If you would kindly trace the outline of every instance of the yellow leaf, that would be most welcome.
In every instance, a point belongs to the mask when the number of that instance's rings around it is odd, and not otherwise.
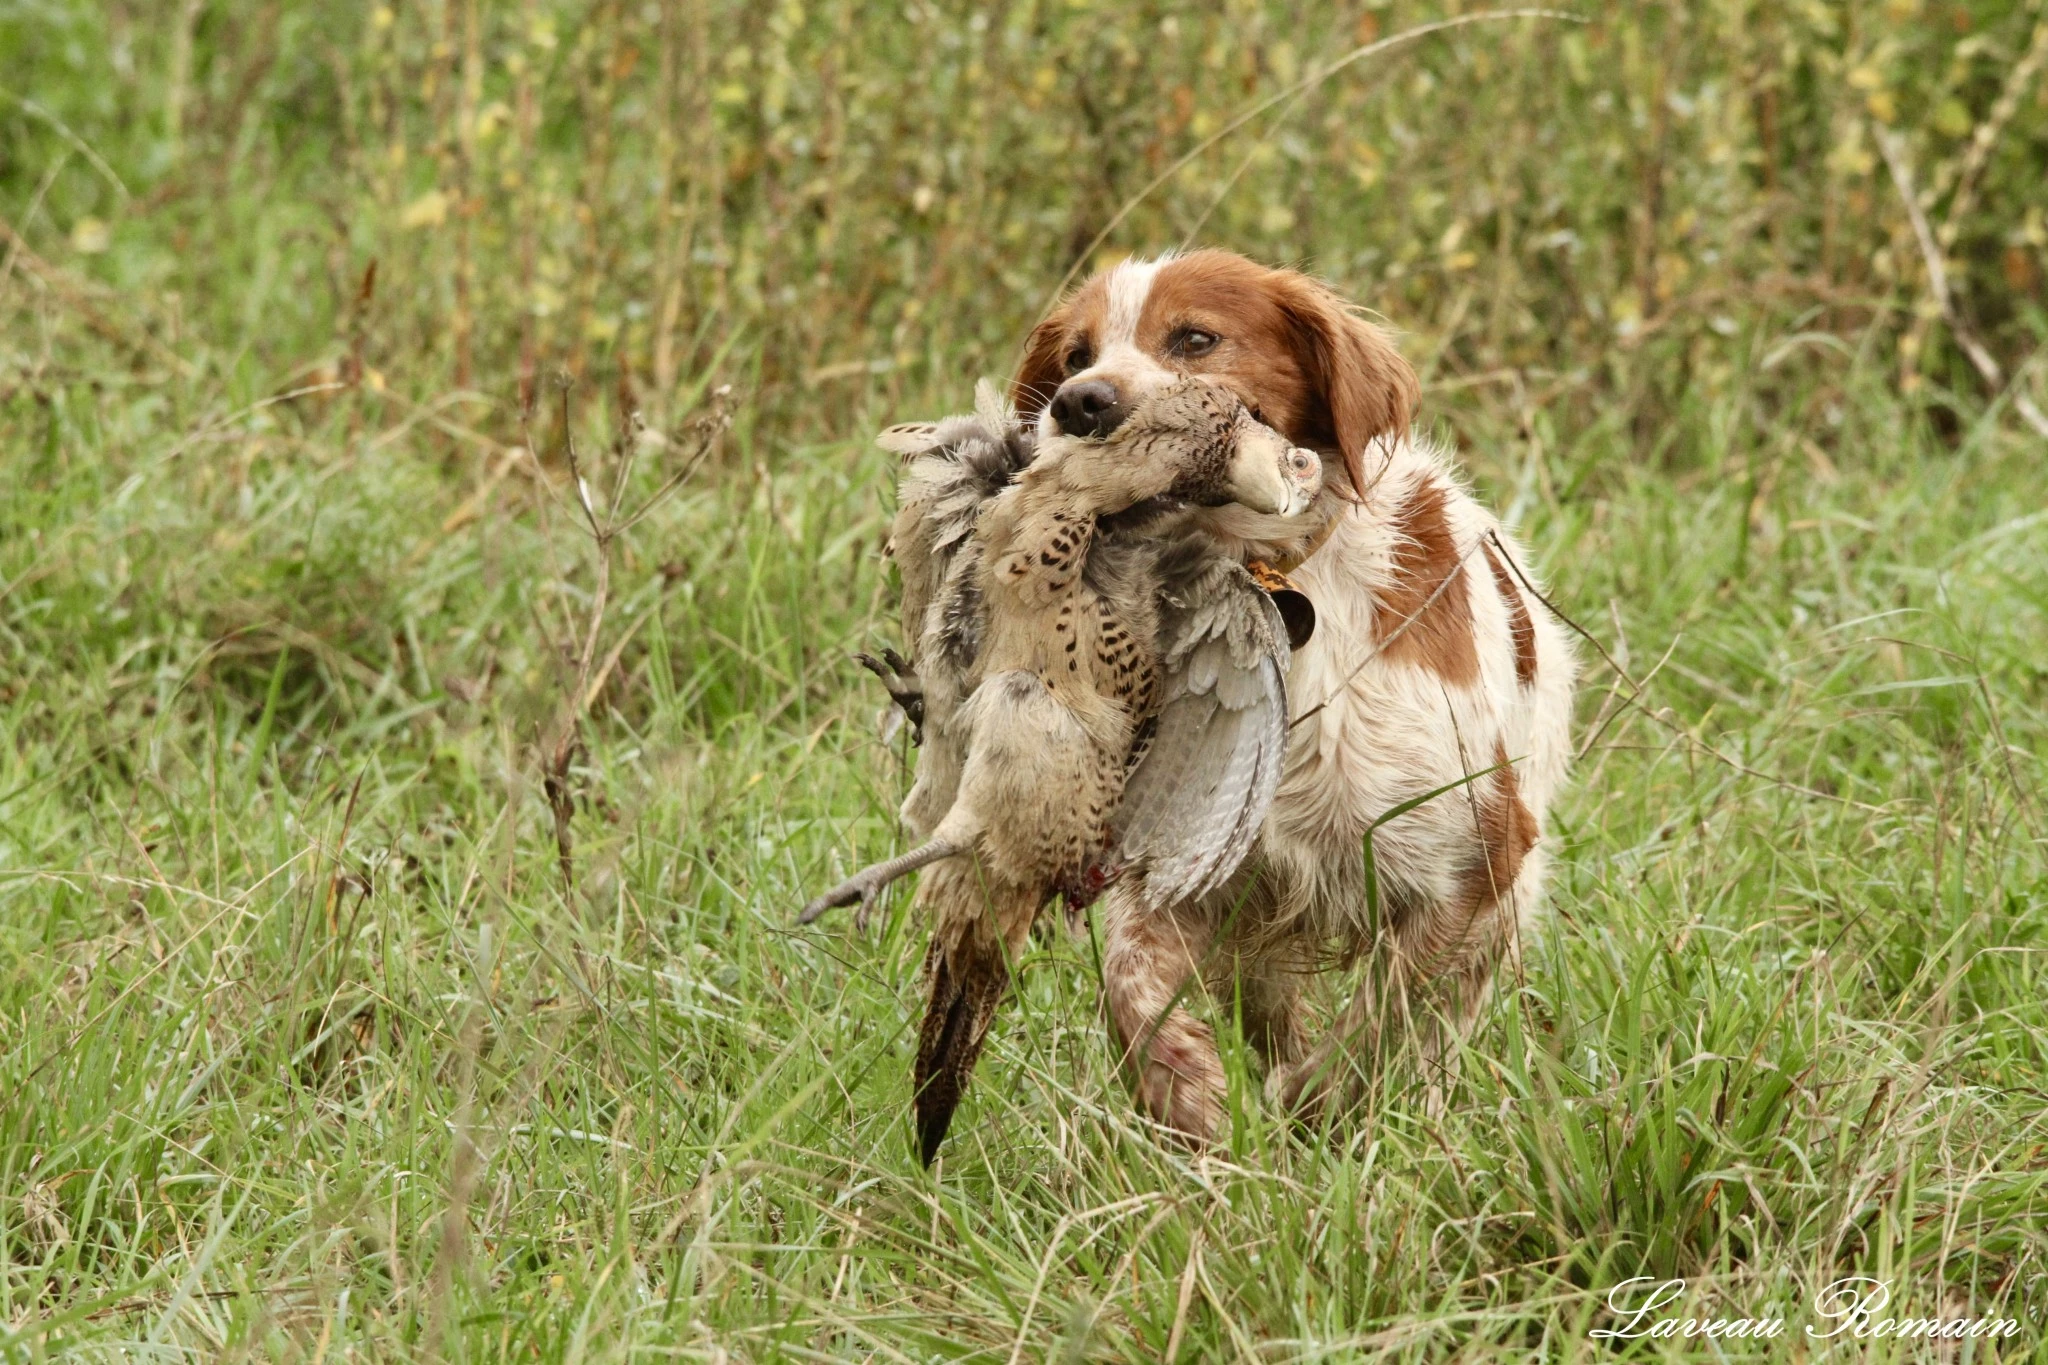
[[[401,226],[410,229],[437,227],[445,223],[450,206],[449,196],[438,188],[423,194],[406,206],[401,214]]]
[[[478,140],[487,140],[495,134],[500,126],[510,120],[511,110],[504,101],[493,101],[477,112],[475,123],[475,135]]]
[[[70,233],[70,242],[73,249],[82,254],[99,254],[108,250],[111,240],[110,228],[104,221],[90,216],[77,219]]]
[[[1299,60],[1292,44],[1283,41],[1273,45],[1267,52],[1268,62],[1276,77],[1283,84],[1293,84],[1299,72]]]

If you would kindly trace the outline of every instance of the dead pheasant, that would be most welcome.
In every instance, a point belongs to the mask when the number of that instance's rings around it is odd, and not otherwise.
[[[1245,570],[1189,525],[1188,509],[1234,503],[1283,517],[1307,510],[1320,488],[1321,462],[1254,420],[1227,390],[1192,379],[1155,394],[1108,439],[1052,437],[1033,445],[991,390],[982,390],[977,416],[885,432],[884,445],[912,456],[892,536],[917,663],[867,661],[925,732],[916,781],[903,810],[906,825],[929,838],[918,849],[863,870],[805,908],[801,922],[858,900],[862,920],[889,882],[928,865],[918,896],[933,925],[913,1100],[922,1159],[929,1164],[945,1134],[1008,981],[1008,968],[1041,908],[1057,894],[1084,905],[1117,875],[1135,876],[1162,903],[1208,892],[1230,875],[1249,849],[1277,784],[1285,742],[1287,631],[1278,611]]]

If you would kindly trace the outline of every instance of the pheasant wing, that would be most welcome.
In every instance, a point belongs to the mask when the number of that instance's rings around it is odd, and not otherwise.
[[[1147,900],[1161,906],[1198,898],[1222,885],[1247,856],[1278,788],[1287,738],[1286,633],[1279,611],[1241,566],[1208,553],[1179,571],[1167,563],[1161,615],[1160,651],[1165,671],[1163,702],[1153,732],[1127,782],[1118,820],[1120,837],[1111,862],[1140,875]]]

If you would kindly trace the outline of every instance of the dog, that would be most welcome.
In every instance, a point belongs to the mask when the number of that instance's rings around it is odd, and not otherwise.
[[[1236,506],[1207,511],[1208,531],[1246,557],[1283,568],[1315,607],[1316,628],[1291,663],[1289,741],[1280,787],[1251,859],[1220,891],[1161,910],[1124,885],[1111,885],[1101,909],[1107,1011],[1141,1102],[1154,1119],[1199,1146],[1220,1127],[1227,1085],[1213,1029],[1184,1005],[1193,984],[1236,1016],[1265,1065],[1268,1096],[1305,1120],[1355,1100],[1404,1039],[1423,1065],[1425,1107],[1440,1109],[1457,1040],[1470,1030],[1502,968],[1513,970],[1540,917],[1548,852],[1544,818],[1568,771],[1575,656],[1516,540],[1468,491],[1444,450],[1410,434],[1420,384],[1389,336],[1319,280],[1216,249],[1115,264],[1070,292],[1030,334],[1010,401],[1044,435],[1106,436],[1145,395],[1188,375],[1226,386],[1266,425],[1324,457],[1327,476],[1313,535]],[[1347,1003],[1314,1038],[1303,1015],[1302,987],[1319,969],[1365,965]]]

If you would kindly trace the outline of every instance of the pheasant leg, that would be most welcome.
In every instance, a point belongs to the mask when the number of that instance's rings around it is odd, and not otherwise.
[[[922,746],[925,705],[922,682],[912,664],[892,648],[884,647],[881,660],[864,652],[855,654],[856,661],[879,678],[912,727],[912,741],[915,746]]]
[[[963,846],[946,839],[934,839],[896,858],[869,866],[806,905],[796,921],[801,925],[812,923],[830,909],[859,902],[855,923],[857,929],[865,930],[878,896],[894,881],[929,864],[965,851]]]

